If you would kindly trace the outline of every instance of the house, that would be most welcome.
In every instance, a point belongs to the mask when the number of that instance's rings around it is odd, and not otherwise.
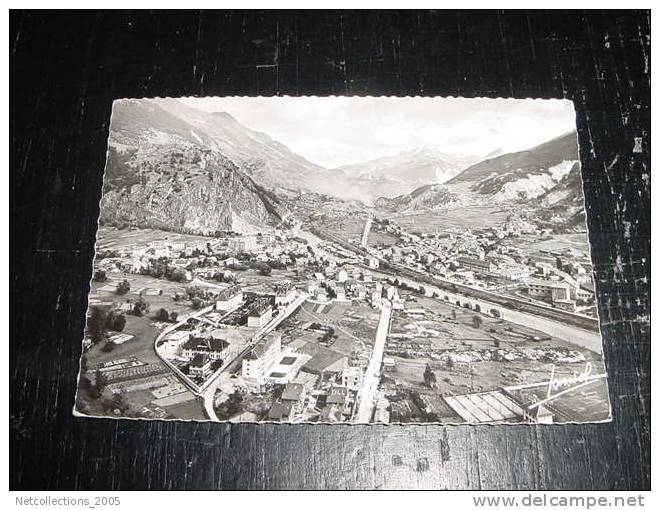
[[[255,381],[259,384],[263,384],[267,375],[269,374],[271,368],[279,358],[281,351],[281,335],[274,333],[270,333],[262,338],[249,352],[242,361],[242,376],[247,379]]]
[[[396,364],[394,358],[384,357],[382,363],[382,365],[383,371],[388,372],[394,371],[396,368]]]
[[[239,285],[233,285],[222,289],[216,298],[216,303],[215,307],[217,311],[231,311],[240,306],[243,300],[243,293]]]
[[[278,402],[273,404],[268,414],[267,421],[290,421],[293,413],[293,404],[290,402]]]
[[[348,398],[349,393],[347,387],[337,386],[333,386],[329,391],[326,400],[326,404],[335,404],[343,406],[346,402]]]
[[[252,305],[248,313],[248,318],[247,327],[260,328],[267,324],[271,320],[273,311],[270,299],[266,297],[257,298]]]
[[[189,366],[189,373],[190,377],[195,378],[200,378],[204,379],[208,377],[211,372],[212,360],[209,355],[205,354],[196,354],[193,358]]]
[[[362,385],[363,376],[362,372],[359,367],[349,367],[342,372],[342,386],[346,387],[350,390],[354,391],[358,391]]]
[[[568,292],[567,286],[555,281],[532,278],[527,281],[526,286],[529,296],[536,298],[548,298],[552,299],[553,295],[553,288],[558,288],[555,292],[555,299],[560,299],[564,292]]]
[[[305,388],[303,384],[295,383],[288,383],[285,387],[281,397],[281,401],[296,403],[301,401],[304,397],[305,392]]]
[[[227,348],[230,344],[224,339],[211,336],[205,337],[195,337],[194,335],[190,335],[189,339],[182,345],[182,355],[188,359],[192,359],[199,354],[205,354],[212,360],[224,359],[230,352]]]
[[[346,281],[348,278],[348,273],[345,269],[341,268],[337,273],[336,277],[337,281],[341,283]]]
[[[458,257],[457,261],[461,267],[474,272],[481,274],[486,274],[492,272],[494,268],[494,265],[491,260],[481,260],[476,258],[468,257]]]
[[[372,269],[378,269],[379,267],[379,259],[371,256],[372,257],[366,257],[366,264]]]
[[[326,423],[336,423],[342,421],[342,410],[339,405],[334,404],[332,405],[326,405],[321,411],[319,418],[319,422]]]
[[[229,244],[231,249],[236,252],[240,253],[254,251],[257,247],[257,242],[256,237],[252,236],[243,236],[231,240]]]

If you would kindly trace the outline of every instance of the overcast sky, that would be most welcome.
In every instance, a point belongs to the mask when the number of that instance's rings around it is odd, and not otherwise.
[[[567,100],[426,98],[360,98],[356,97],[300,98],[281,97],[255,98],[228,97],[224,98],[187,98],[183,100],[187,105],[207,111],[226,111],[247,127],[264,132],[314,163],[330,168],[342,165],[370,160],[423,146],[432,146],[444,152],[484,156],[498,149],[509,152],[527,149],[567,132],[575,128],[575,116],[572,103]]]

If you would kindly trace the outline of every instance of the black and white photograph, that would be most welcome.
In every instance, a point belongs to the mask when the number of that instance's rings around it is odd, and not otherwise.
[[[389,97],[204,97],[116,100],[113,106],[95,255],[74,414],[78,416],[203,421],[317,423],[446,424],[603,422],[611,418],[588,239],[573,103],[567,100]]]

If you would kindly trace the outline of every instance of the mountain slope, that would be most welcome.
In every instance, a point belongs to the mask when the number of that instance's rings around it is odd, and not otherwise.
[[[456,154],[448,154],[431,147],[422,147],[415,149],[401,152],[393,156],[384,157],[361,163],[343,166],[336,168],[350,178],[357,179],[364,186],[369,188],[373,197],[394,197],[403,193],[408,193],[423,185],[430,183],[441,183],[445,182],[479,159],[473,156]]]
[[[276,197],[258,184],[220,151],[208,133],[200,129],[191,129],[190,124],[148,101],[127,101],[114,104],[101,208],[101,223],[156,228],[195,233],[212,233],[218,230],[235,230],[250,231],[277,224],[281,218],[281,208]]]
[[[468,168],[447,182],[448,185],[463,184],[469,185],[470,190],[483,195],[489,195],[498,200],[526,199],[538,197],[553,187],[565,176],[569,173],[579,158],[576,132],[573,131],[526,151],[506,154],[480,162]]]
[[[162,133],[166,136],[175,136],[188,142],[206,148],[219,151],[240,168],[264,186],[273,187],[289,187],[295,189],[306,188],[314,191],[327,192],[335,188],[333,180],[334,172],[309,162],[266,134],[246,128],[227,112],[206,112],[192,108],[178,100],[166,98],[155,100],[129,100],[116,102],[113,111],[113,127],[126,136],[137,136],[145,132],[155,132]]]
[[[401,195],[393,198],[382,197],[377,199],[373,205],[378,209],[384,211],[400,213],[428,209],[432,210],[450,206],[455,206],[461,204],[461,197],[457,194],[453,192],[446,186],[439,184],[433,184],[420,187],[408,194]]]

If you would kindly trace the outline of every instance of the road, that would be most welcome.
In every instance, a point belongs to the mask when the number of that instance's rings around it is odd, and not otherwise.
[[[492,308],[499,310],[504,320],[540,331],[544,333],[561,339],[571,344],[585,348],[602,355],[602,343],[596,319],[588,319],[596,324],[595,329],[587,329],[575,325],[568,320],[561,320],[568,315],[556,310],[538,306],[531,303],[518,300],[530,307],[533,306],[536,313],[506,308],[500,303],[474,296],[474,292],[467,294],[447,290],[439,285],[434,285],[430,277],[421,278],[411,277],[412,270],[405,270],[405,276],[398,271],[393,274],[386,273],[381,270],[371,270],[371,272],[385,278],[395,277],[401,282],[415,288],[423,287],[442,296],[449,296],[449,303],[462,302],[468,302],[479,305],[482,311],[486,313]],[[326,235],[339,244],[359,253],[360,249],[343,241],[339,241],[330,234]],[[497,296],[493,294],[494,297],[513,299],[506,296]],[[480,291],[480,295],[488,295],[488,292]],[[542,313],[551,315],[553,318],[541,315]],[[462,286],[454,285],[459,288]]]
[[[219,370],[202,386],[200,395],[203,399],[205,410],[208,416],[211,421],[220,421],[217,416],[214,410],[214,406],[215,394],[222,381],[223,375],[233,372],[247,352],[266,334],[272,331],[283,321],[295,311],[307,299],[308,295],[302,292],[287,308],[274,319],[261,329],[255,333],[248,345],[232,360],[228,362]]]
[[[492,307],[500,311],[504,320],[540,331],[544,333],[561,339],[571,344],[586,348],[602,355],[602,341],[598,332],[581,328],[562,322],[516,310],[504,308],[498,304],[481,299],[470,297],[466,300],[480,306],[481,310],[487,313]],[[425,289],[436,292],[443,298],[446,294],[449,298],[449,303],[455,303],[456,300],[465,301],[466,297],[461,294],[453,293],[425,283],[421,284],[417,281],[404,277],[398,277],[399,281],[411,286],[423,285]],[[384,273],[379,273],[387,277]]]
[[[387,336],[389,329],[392,309],[389,301],[386,301],[382,308],[371,358],[364,375],[363,383],[358,394],[359,407],[355,417],[355,422],[360,423],[369,423],[373,416],[376,405],[376,393],[380,380],[380,374]]]
[[[430,285],[444,289],[450,288],[454,293],[459,293],[464,297],[470,299],[480,299],[503,306],[507,303],[513,303],[518,309],[534,316],[539,316],[558,321],[570,323],[581,329],[589,329],[599,333],[599,322],[597,318],[561,310],[550,307],[542,307],[530,302],[510,296],[503,295],[481,288],[472,287],[426,274],[400,264],[388,263],[391,268],[388,273],[397,277],[402,276],[416,280],[419,285],[426,286]],[[370,255],[367,251],[344,240],[333,234],[323,232],[317,229],[313,229],[313,234],[326,238],[359,255]],[[387,273],[385,268],[380,271]],[[388,262],[380,259],[381,263]]]

